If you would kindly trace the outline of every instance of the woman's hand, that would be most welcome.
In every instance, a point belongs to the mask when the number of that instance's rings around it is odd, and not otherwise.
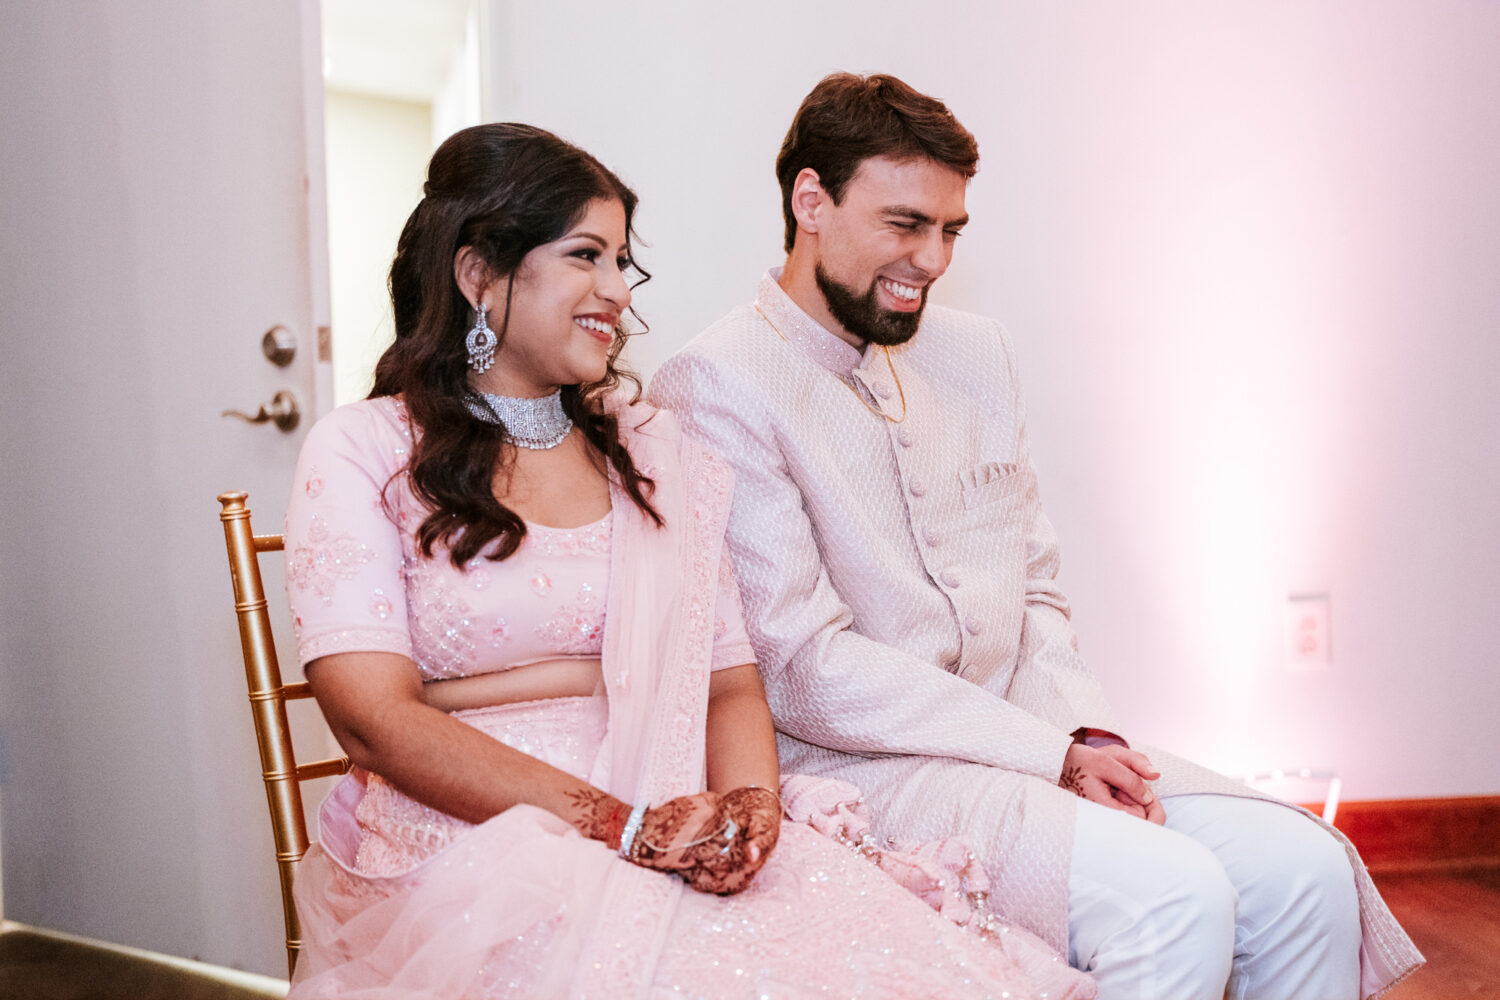
[[[759,786],[742,786],[723,795],[722,802],[730,819],[739,826],[745,847],[745,863],[743,869],[746,885],[766,862],[779,840],[783,811],[779,795],[770,789]]]
[[[677,874],[699,891],[715,891],[709,884],[716,881],[715,874],[723,875],[728,866],[724,849],[731,839],[729,824],[719,794],[709,791],[679,797],[646,811],[634,838],[629,845],[627,856],[630,861],[650,869]]]
[[[726,895],[743,891],[764,864],[779,835],[780,812],[778,799],[766,789],[745,788],[735,790],[722,797],[710,790],[677,798],[647,811],[629,850],[629,860],[644,867],[680,875],[694,890]]]

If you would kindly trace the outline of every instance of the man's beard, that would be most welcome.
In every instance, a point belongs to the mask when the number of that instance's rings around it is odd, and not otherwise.
[[[868,343],[886,346],[894,346],[905,343],[915,335],[926,303],[928,285],[921,289],[921,305],[913,312],[899,312],[883,308],[877,302],[876,281],[872,281],[867,291],[862,295],[835,281],[817,264],[815,268],[815,281],[832,316],[849,332]]]

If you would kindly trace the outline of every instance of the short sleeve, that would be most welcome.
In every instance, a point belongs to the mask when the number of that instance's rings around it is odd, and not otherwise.
[[[755,657],[746,629],[739,591],[727,550],[721,557],[714,621],[714,643],[711,660],[711,671],[755,662]]]
[[[399,402],[372,399],[334,410],[309,432],[299,458],[285,526],[286,584],[302,666],[324,655],[343,652],[391,652],[410,657],[412,652],[406,609],[401,532],[384,502],[383,492],[392,475],[404,465],[410,441]]]

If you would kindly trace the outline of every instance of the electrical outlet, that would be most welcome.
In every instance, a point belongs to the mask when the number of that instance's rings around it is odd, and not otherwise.
[[[1327,668],[1331,662],[1330,619],[1330,601],[1328,593],[1290,594],[1286,607],[1286,662],[1289,670],[1314,670]]]

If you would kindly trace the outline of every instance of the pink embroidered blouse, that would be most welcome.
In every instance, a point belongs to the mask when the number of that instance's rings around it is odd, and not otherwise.
[[[515,555],[496,563],[481,555],[458,569],[439,546],[431,559],[420,556],[414,533],[429,511],[412,493],[404,471],[413,442],[406,407],[396,398],[359,401],[333,411],[309,432],[300,456],[286,523],[287,587],[301,663],[337,652],[382,651],[411,657],[427,680],[483,674],[549,658],[600,656],[604,636],[612,518],[575,528],[558,528],[532,524]],[[754,661],[733,583],[726,573],[716,600],[713,669]]]

